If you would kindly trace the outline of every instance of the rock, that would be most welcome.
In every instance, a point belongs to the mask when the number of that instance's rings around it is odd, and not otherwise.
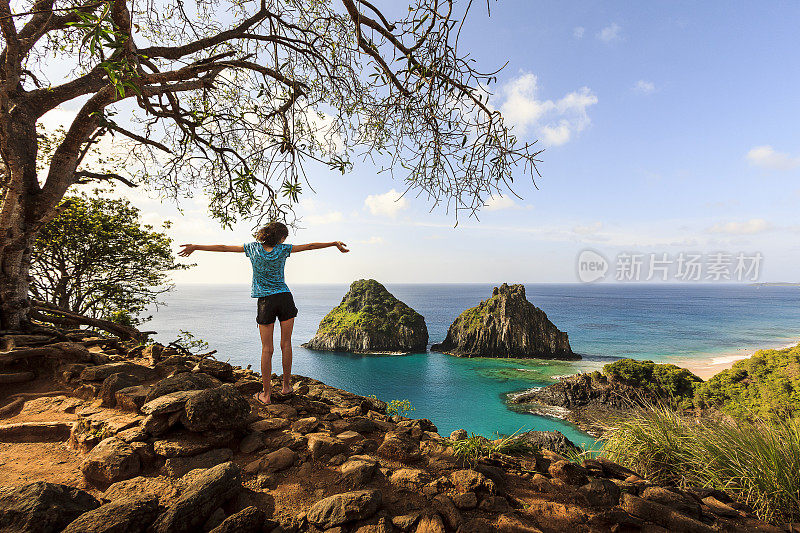
[[[153,533],[187,533],[197,531],[214,511],[238,493],[242,489],[240,469],[234,463],[228,462],[213,467],[205,471],[190,484],[183,492],[180,498],[162,513],[150,529]]]
[[[418,490],[420,486],[430,481],[430,476],[426,471],[418,469],[401,468],[392,473],[390,477],[390,481],[392,484],[405,489],[413,491]]]
[[[290,467],[294,464],[298,457],[297,453],[287,447],[283,447],[268,454],[261,460],[259,470],[266,472],[275,472],[283,470]]]
[[[250,506],[228,517],[218,526],[208,533],[260,533],[265,519],[264,512],[253,506]]]
[[[57,533],[82,514],[98,507],[100,503],[91,495],[83,490],[63,485],[40,481],[16,487],[0,489],[0,531],[13,533],[20,532]]]
[[[205,469],[231,460],[233,456],[233,451],[228,448],[218,448],[190,457],[171,457],[166,460],[163,469],[164,474],[172,478],[178,478],[193,470],[200,468]]]
[[[302,434],[310,433],[314,431],[318,428],[320,424],[319,420],[315,417],[309,417],[296,420],[291,426],[292,431]]]
[[[627,493],[622,493],[620,499],[619,506],[625,511],[632,515],[657,524],[671,531],[682,531],[694,533],[712,533],[715,529],[697,520],[659,503],[649,501]]]
[[[116,404],[116,391],[122,389],[140,384],[140,379],[132,375],[128,374],[117,373],[109,375],[102,383],[98,396],[101,400],[101,405],[107,407],[114,407]]]
[[[414,531],[416,533],[447,533],[440,515],[435,514],[433,515],[424,516],[420,518]]]
[[[144,494],[132,498],[113,501],[81,515],[64,529],[62,533],[144,533],[149,525],[155,520],[158,514],[158,508],[159,502],[157,496],[150,494]]]
[[[314,337],[302,346],[309,349],[333,351],[343,351],[361,353],[399,352],[425,352],[428,340],[428,333],[424,318],[418,313],[389,293],[383,285],[372,279],[354,281],[340,304],[323,318]]]
[[[171,393],[162,395],[143,404],[141,408],[141,412],[148,415],[161,415],[176,412],[182,410],[186,402],[191,398],[201,392],[200,390],[182,390]]]
[[[188,399],[184,407],[185,415],[181,417],[181,421],[186,428],[192,431],[203,431],[211,429],[235,429],[247,427],[249,422],[248,418],[251,410],[249,403],[239,391],[231,385],[223,385],[213,389],[206,389]]]
[[[467,357],[520,357],[553,358],[575,360],[581,357],[572,352],[567,335],[552,324],[543,311],[532,304],[526,299],[524,285],[503,285],[494,289],[492,297],[465,311],[452,324],[443,343],[432,345],[431,350]]]
[[[103,494],[101,498],[105,501],[112,501],[135,498],[145,494],[174,495],[173,482],[162,476],[151,477],[139,476],[127,480],[116,482],[109,486]]]
[[[500,513],[511,512],[512,510],[506,498],[500,496],[490,495],[486,495],[480,502],[478,508],[482,511],[495,514],[496,513]]]
[[[740,513],[732,507],[722,502],[713,496],[707,496],[701,500],[714,514],[725,517],[734,518],[739,517]]]
[[[466,492],[472,492],[495,493],[495,484],[484,475],[474,470],[465,469],[451,473],[449,479],[457,491],[461,493]]]
[[[250,429],[254,431],[261,432],[265,432],[270,431],[276,429],[281,429],[289,426],[289,422],[287,419],[274,417],[262,420],[258,420],[250,425]]]
[[[326,455],[333,456],[338,454],[347,452],[348,448],[346,444],[338,438],[322,433],[312,433],[307,435],[307,442],[308,450],[311,454],[312,458],[316,459]]]
[[[141,406],[145,403],[147,395],[151,388],[149,385],[138,385],[118,390],[115,394],[117,408],[123,410],[138,412]]]
[[[392,524],[396,527],[405,532],[410,530],[416,523],[420,516],[419,513],[411,513],[409,514],[393,516],[391,519]]]
[[[553,463],[549,466],[548,471],[551,476],[556,479],[559,479],[570,485],[585,485],[588,481],[586,469],[581,466],[566,460],[561,460]]]
[[[215,528],[221,524],[225,520],[226,516],[224,509],[218,507],[211,515],[202,526],[202,531],[209,531]]]
[[[370,481],[377,471],[378,463],[374,459],[364,456],[353,456],[348,461],[341,465],[340,469],[342,477],[352,482],[354,487],[361,487]]]
[[[179,412],[160,415],[148,415],[142,422],[141,429],[154,436],[159,436],[165,433],[179,422],[181,413]]]
[[[447,528],[451,530],[456,530],[462,525],[462,518],[460,513],[452,500],[445,495],[439,494],[433,498],[432,502],[434,507],[443,519]]]
[[[640,495],[643,499],[656,502],[671,508],[695,518],[701,518],[701,511],[699,503],[692,497],[660,487],[655,486],[645,488]]]
[[[468,438],[468,434],[466,430],[464,429],[458,429],[453,431],[450,435],[450,439],[454,441],[462,440]]]
[[[213,432],[201,434],[185,431],[173,433],[163,439],[155,441],[153,444],[155,453],[160,456],[165,458],[176,457],[190,457],[207,451],[212,448],[229,444],[233,437],[232,433],[226,432]]]
[[[377,453],[384,457],[402,462],[412,462],[420,459],[419,446],[419,441],[414,439],[408,435],[392,432],[384,434],[384,440],[378,448]]]
[[[122,431],[116,434],[115,436],[120,439],[127,443],[138,442],[142,442],[148,439],[150,435],[147,431],[140,427],[134,427]]]
[[[198,372],[207,374],[225,382],[232,381],[233,375],[233,368],[229,363],[207,358],[204,358],[199,361],[196,367]]]
[[[143,358],[149,359],[151,365],[155,365],[157,363],[161,360],[161,356],[164,350],[164,346],[158,343],[154,343],[143,348],[141,354]]]
[[[580,448],[573,443],[559,431],[528,431],[517,436],[515,439],[525,443],[535,449],[544,449],[552,451],[562,455],[567,455],[571,453],[577,453],[581,451]]]
[[[385,517],[375,518],[374,517],[370,520],[362,523],[357,523],[352,531],[354,533],[393,533],[394,529],[389,521]]]
[[[600,478],[592,478],[578,490],[585,496],[588,503],[593,506],[614,506],[619,502],[620,490],[618,486],[609,480]]]
[[[355,431],[348,430],[337,434],[336,437],[344,442],[349,445],[354,444],[360,441],[364,440],[364,436],[359,433]]]
[[[116,363],[111,363],[94,366],[89,366],[83,369],[80,376],[80,381],[102,381],[114,374],[121,373],[135,376],[141,380],[148,380],[156,377],[156,372],[152,368],[127,362],[118,362]]]
[[[478,505],[477,495],[473,492],[463,492],[465,493],[456,494],[452,496],[452,500],[454,505],[459,509],[468,510],[473,509]]]
[[[378,430],[379,428],[378,424],[374,421],[368,418],[359,416],[333,421],[332,424],[333,429],[338,432],[353,431],[360,433],[370,433]]]
[[[360,490],[337,494],[320,500],[309,509],[306,517],[309,522],[320,529],[329,529],[352,521],[370,518],[377,512],[382,502],[381,493],[376,490]]]
[[[263,433],[259,431],[253,431],[245,436],[241,441],[239,445],[239,451],[244,454],[249,454],[261,449],[265,446]]]
[[[169,377],[165,378],[154,384],[145,401],[149,402],[164,395],[179,391],[196,390],[203,390],[220,386],[220,381],[206,374],[200,373],[182,373]]]
[[[81,471],[86,478],[92,481],[109,484],[136,476],[141,468],[140,458],[131,445],[115,437],[110,437],[103,440],[87,454],[80,466]]]
[[[273,403],[263,407],[263,410],[270,414],[272,418],[273,417],[282,418],[287,420],[296,418],[298,416],[297,409],[296,409],[290,405],[278,403],[277,404]]]

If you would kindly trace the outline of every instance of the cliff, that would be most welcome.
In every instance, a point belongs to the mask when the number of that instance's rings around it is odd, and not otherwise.
[[[547,317],[545,313],[527,300],[524,285],[510,285],[504,284],[494,289],[492,297],[463,312],[451,325],[443,342],[432,346],[432,350],[463,357],[494,357],[580,359],[579,355],[573,353],[570,346],[567,333],[560,331]]]
[[[423,352],[427,350],[428,333],[424,318],[418,313],[396,298],[380,283],[371,279],[352,282],[349,290],[339,305],[328,313],[319,324],[318,330],[314,337],[302,346],[313,350],[342,351],[359,353],[404,352]]]
[[[49,336],[15,335],[0,337],[0,375],[6,378],[0,393],[0,511],[0,531],[82,533],[87,531],[254,533],[314,532],[318,531],[424,533],[603,531],[780,531],[756,520],[751,510],[720,491],[693,486],[663,487],[643,479],[630,470],[603,457],[572,462],[546,447],[574,447],[559,434],[524,434],[515,442],[460,436],[443,438],[430,420],[388,415],[386,403],[332,387],[311,378],[293,375],[295,394],[280,403],[264,406],[249,396],[262,387],[258,373],[170,347],[121,342],[117,338],[73,331]],[[472,449],[475,443],[487,451],[466,460],[455,451]],[[273,388],[281,386],[278,376],[272,375]]]

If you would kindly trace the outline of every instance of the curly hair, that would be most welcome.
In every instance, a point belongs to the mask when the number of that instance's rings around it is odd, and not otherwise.
[[[271,222],[258,230],[254,235],[256,240],[268,246],[273,247],[281,242],[285,238],[288,236],[288,229],[286,225],[280,222]]]

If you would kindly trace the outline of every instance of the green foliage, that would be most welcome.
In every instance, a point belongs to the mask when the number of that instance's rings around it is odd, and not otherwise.
[[[728,422],[722,421],[698,421],[683,417],[675,411],[662,405],[649,405],[610,424],[603,435],[606,440],[603,452],[610,458],[633,469],[651,481],[689,486],[706,486],[724,490],[753,507],[759,519],[776,523],[797,521],[800,517],[800,420],[792,418],[767,422],[761,420]]]
[[[168,272],[189,267],[175,263],[171,239],[151,226],[142,223],[139,210],[124,199],[111,199],[98,196],[81,195],[66,198],[61,204],[59,214],[42,228],[33,247],[31,266],[31,292],[34,298],[52,303],[65,309],[97,318],[103,317],[137,323],[143,319],[134,318],[148,306],[158,302],[158,296],[172,288],[168,278]]]
[[[387,405],[386,413],[389,415],[397,415],[402,417],[406,417],[412,412],[416,410],[408,399],[399,400],[395,399],[390,401]]]
[[[619,380],[629,385],[642,389],[654,397],[673,400],[682,408],[692,408],[695,389],[703,382],[700,378],[689,371],[671,364],[657,364],[652,361],[641,361],[630,359],[623,359],[603,366],[603,373],[610,378]]]
[[[396,335],[397,324],[411,328],[421,328],[425,326],[423,317],[418,313],[389,293],[381,283],[371,279],[354,282],[340,304],[325,316],[319,325],[318,334],[334,336],[355,328],[370,331],[376,331],[386,336]]]
[[[493,454],[516,455],[523,454],[532,451],[531,446],[522,440],[517,438],[517,433],[493,441],[479,435],[473,433],[467,438],[450,442],[452,448],[455,456],[473,467],[483,458],[490,458]]]
[[[800,409],[800,344],[794,347],[778,350],[760,350],[750,358],[736,362],[731,369],[726,370],[709,379],[698,391],[697,396],[698,401],[702,406],[719,408],[738,418],[755,417],[768,418],[782,418],[788,416],[797,416]]]
[[[137,323],[136,318],[131,315],[127,310],[119,309],[110,313],[106,318],[108,320],[115,323],[126,326],[130,327],[134,327]]]
[[[179,347],[188,352],[207,350],[209,346],[208,343],[201,339],[194,336],[191,332],[184,330],[179,330],[179,333],[176,339],[170,343],[170,345]]]

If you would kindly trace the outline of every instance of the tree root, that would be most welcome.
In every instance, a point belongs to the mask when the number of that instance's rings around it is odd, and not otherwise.
[[[131,327],[105,320],[88,317],[59,308],[51,304],[45,302],[35,301],[30,313],[31,318],[44,322],[59,325],[85,325],[104,330],[126,340],[130,339],[139,341],[143,341],[147,334]]]

